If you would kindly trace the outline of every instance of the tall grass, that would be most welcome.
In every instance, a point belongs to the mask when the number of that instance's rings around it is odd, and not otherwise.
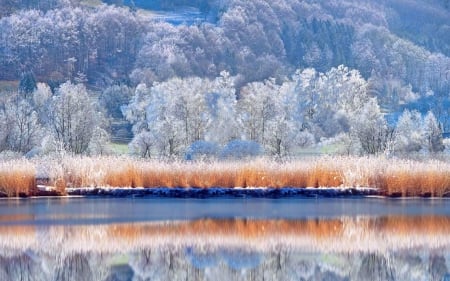
[[[63,159],[61,164],[64,168],[64,180],[68,187],[102,186],[117,187],[192,187],[201,188],[220,187],[225,188],[244,187],[271,187],[275,188],[288,187],[315,187],[328,186],[337,187],[344,183],[338,167],[333,161],[329,162],[325,159],[310,159],[306,161],[300,161],[284,163],[279,163],[265,159],[259,159],[249,162],[170,162],[146,161],[124,157],[89,158],[81,157]]]
[[[36,193],[36,176],[35,166],[31,162],[24,160],[9,160],[11,161],[0,162],[0,194],[4,196],[13,197],[24,196],[34,194]]]
[[[4,162],[0,163],[0,192],[8,196],[17,196],[21,194],[34,194],[36,190],[36,170],[42,171],[48,179],[48,185],[55,187],[60,194],[64,194],[65,188],[94,187],[139,187],[152,188],[156,187],[209,188],[213,187],[228,188],[240,187],[244,188],[257,187],[283,188],[287,187],[300,188],[337,187],[342,188],[365,187],[378,188],[380,195],[397,196],[443,196],[450,195],[450,161],[430,160],[425,161],[366,157],[319,157],[288,161],[282,163],[266,159],[257,159],[245,162],[234,161],[216,162],[170,162],[136,159],[128,157],[65,157],[60,159],[43,159],[31,161],[24,160]]]
[[[402,161],[386,162],[384,166],[380,167],[380,171],[370,176],[370,184],[382,190],[384,194],[388,195],[403,196],[415,196],[419,195],[426,196],[433,196],[440,197],[446,195],[450,195],[450,163],[443,162],[434,160],[422,162],[407,160],[400,160]]]
[[[280,163],[266,159],[259,159],[248,162],[172,162],[144,161],[124,157],[120,158],[72,158],[66,159],[64,164],[69,172],[65,179],[71,187],[92,186],[131,187],[196,187],[201,188],[220,187],[224,188],[243,187],[270,187],[274,188],[293,187],[297,188],[308,187],[371,187],[379,189],[380,194],[393,196],[442,196],[450,192],[450,163],[436,160],[420,161],[363,157],[329,157],[311,158]]]

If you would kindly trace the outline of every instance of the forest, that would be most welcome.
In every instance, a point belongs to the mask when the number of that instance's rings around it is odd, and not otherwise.
[[[0,150],[2,154],[34,156],[62,153],[89,155],[107,155],[112,153],[111,142],[128,143],[130,153],[141,157],[186,159],[191,160],[207,158],[222,159],[267,155],[279,158],[295,156],[309,147],[325,147],[340,155],[402,155],[439,153],[446,150],[445,132],[450,132],[450,8],[447,0],[356,1],[240,0],[156,1],[149,3],[144,1],[47,0],[0,0]]]

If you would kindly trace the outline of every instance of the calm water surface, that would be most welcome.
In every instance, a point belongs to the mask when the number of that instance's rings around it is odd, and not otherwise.
[[[396,200],[375,198],[343,199],[208,199],[128,198],[106,199],[84,198],[42,199],[0,200],[0,280],[266,280],[450,280],[450,201],[442,199],[429,200],[419,199]]]

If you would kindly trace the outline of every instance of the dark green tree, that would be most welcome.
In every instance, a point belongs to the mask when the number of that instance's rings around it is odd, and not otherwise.
[[[37,89],[37,85],[36,80],[32,71],[27,71],[22,73],[18,89],[19,93],[25,96],[26,98],[31,96],[32,93]]]

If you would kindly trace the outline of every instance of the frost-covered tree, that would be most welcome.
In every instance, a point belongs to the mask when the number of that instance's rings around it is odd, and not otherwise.
[[[143,143],[139,140],[145,135],[138,135],[142,132],[150,132],[150,135],[154,135],[159,142],[162,149],[161,154],[171,156],[181,153],[188,143],[188,139],[194,139],[203,133],[204,125],[207,121],[199,119],[200,111],[196,111],[196,106],[202,106],[197,103],[202,100],[195,91],[202,87],[200,79],[194,78],[188,83],[182,79],[176,78],[163,83],[156,83],[152,88],[148,89],[145,85],[141,85],[136,89],[136,93],[129,105],[124,108],[124,112],[127,120],[133,124],[133,132],[135,136],[133,143]],[[190,89],[191,83],[195,88]]]
[[[446,148],[443,144],[442,130],[434,115],[431,111],[429,111],[424,118],[423,122],[424,132],[426,140],[426,147],[428,151],[433,153],[442,151]]]
[[[50,102],[52,95],[51,89],[50,88],[47,84],[43,83],[37,83],[37,88],[32,94],[32,104],[38,115],[39,120],[41,124],[45,124],[48,123],[48,115]]]
[[[3,107],[0,107],[0,125],[2,129],[0,134],[1,148],[22,153],[26,153],[38,145],[42,134],[42,127],[38,119],[38,115],[28,100],[20,97],[16,94],[6,100],[6,102]]]
[[[151,97],[150,92],[146,84],[140,83],[135,89],[134,94],[130,101],[128,105],[122,106],[121,109],[122,113],[126,120],[133,124],[132,130],[135,135],[144,130],[148,131],[147,116],[147,107],[149,103]]]
[[[159,140],[157,135],[153,134],[155,133],[151,131],[146,131],[144,130],[135,135],[133,139],[129,144],[130,150],[132,154],[138,155],[143,158],[151,158],[152,156],[152,150],[157,150],[161,148],[157,146],[160,144],[160,140]]]
[[[205,98],[210,117],[210,121],[205,134],[205,140],[215,142],[223,145],[224,144],[234,139],[240,139],[242,136],[242,125],[237,117],[237,104],[235,84],[235,77],[230,76],[229,72],[222,71],[220,75],[211,81],[212,85],[208,93],[206,93]]]
[[[351,121],[350,135],[355,138],[361,149],[364,154],[379,154],[387,151],[390,147],[392,141],[393,131],[392,129],[388,127],[387,123],[382,114],[376,98],[371,98],[353,117]]]
[[[206,109],[206,104],[204,96],[207,85],[199,78],[191,78],[185,79],[175,78],[166,82],[156,84],[152,87],[147,109],[147,119],[149,130],[155,132],[160,138],[165,148],[165,154],[170,156],[182,153],[187,146],[193,142],[204,138],[206,127],[209,121],[210,116]]]
[[[449,87],[448,76],[450,49],[448,45],[448,10],[444,9],[434,1],[424,9],[418,8],[419,0],[375,3],[371,0],[338,2],[334,1],[319,2],[314,0],[298,1],[281,0],[273,1],[260,0],[206,1],[182,1],[189,6],[198,5],[199,10],[205,12],[205,22],[174,24],[158,20],[126,8],[113,5],[100,5],[88,8],[79,1],[61,0],[29,1],[3,0],[0,23],[0,79],[19,80],[23,70],[33,70],[37,77],[47,80],[63,81],[76,78],[78,73],[85,73],[88,84],[105,87],[120,81],[126,82],[130,76],[135,83],[145,82],[149,85],[155,81],[164,81],[171,78],[195,76],[213,78],[223,70],[229,71],[232,75],[241,77],[243,84],[272,77],[281,78],[295,67],[313,67],[322,73],[341,64],[349,65],[360,70],[364,77],[379,77],[382,84],[398,80],[402,86],[411,84],[415,93],[425,94],[427,87],[438,95],[447,95]],[[163,1],[165,8],[179,7],[172,1]],[[385,109],[387,99],[381,99],[385,92],[380,92],[379,101]],[[138,5],[155,6],[140,0]],[[403,30],[401,38],[397,35],[399,29]],[[436,117],[440,120],[440,114],[435,110]]]
[[[297,70],[292,77],[292,82],[288,81],[284,83],[285,87],[290,87],[292,103],[294,105],[293,112],[293,117],[301,129],[311,129],[313,126],[313,119],[318,110],[319,104],[319,95],[317,89],[316,90],[320,77],[320,76],[314,68],[309,68],[302,70]]]
[[[290,155],[294,147],[303,147],[311,145],[315,142],[314,137],[308,130],[307,128],[302,127],[302,121],[297,119],[299,106],[296,94],[292,87],[296,84],[286,80],[281,86],[277,87],[277,91],[273,93],[272,99],[274,114],[268,121],[268,129],[265,138],[265,150],[273,155],[280,157]]]
[[[123,115],[121,109],[124,105],[128,104],[132,95],[132,90],[128,86],[121,84],[123,85],[114,85],[105,89],[100,95],[99,100],[100,105],[104,107],[109,117],[118,119],[123,118]]]
[[[380,112],[376,99],[370,99],[367,90],[367,82],[360,76],[359,72],[340,65],[326,73],[319,73],[313,69],[298,70],[291,80],[286,80],[280,85],[273,79],[249,83],[241,88],[239,100],[235,96],[234,79],[226,71],[213,80],[195,77],[170,79],[165,82],[155,83],[150,89],[142,84],[137,87],[135,95],[123,111],[128,121],[132,123],[135,136],[134,147],[141,146],[141,155],[145,155],[149,146],[158,147],[163,155],[180,155],[193,142],[206,140],[224,144],[231,140],[242,139],[259,143],[267,153],[279,156],[288,155],[294,147],[312,145],[317,138],[332,137],[341,133],[349,133],[352,126],[361,142],[365,140],[364,153],[379,153],[385,144],[383,138],[387,137],[387,125],[383,123],[374,131],[371,122],[384,122],[384,118]],[[375,140],[363,135],[363,127],[356,129],[360,125],[369,126],[366,131],[374,134],[379,133]],[[375,112],[368,111],[371,106]]]
[[[182,154],[191,143],[202,140],[207,140],[225,142],[237,135],[236,123],[234,119],[236,99],[232,79],[225,71],[222,75],[213,80],[203,79],[197,77],[183,78],[174,78],[164,82],[156,83],[149,89],[142,85],[136,89],[136,93],[129,105],[124,108],[125,117],[133,124],[133,131],[136,139],[141,132],[150,132],[159,143],[157,147],[161,148],[160,154],[171,156]]]
[[[304,104],[296,88],[296,83],[292,81],[285,81],[282,85],[278,85],[273,78],[262,82],[253,82],[243,87],[241,91],[241,97],[238,102],[238,115],[245,134],[245,138],[259,143],[264,147],[265,151],[273,155],[280,156],[288,155],[294,146],[306,146],[314,143],[314,138],[305,126],[304,122],[307,114],[308,107],[317,107],[311,99],[308,104]]]
[[[367,83],[357,70],[353,70],[342,65],[332,69],[325,73],[320,73],[313,69],[297,70],[292,79],[293,81],[292,91],[294,91],[293,99],[296,106],[294,110],[295,121],[299,123],[299,127],[303,129],[308,129],[318,139],[322,137],[332,137],[342,132],[348,132],[349,128],[349,121],[356,112],[360,110],[369,99],[367,91]]]
[[[49,115],[49,127],[56,141],[62,144],[66,151],[77,154],[86,153],[88,149],[95,132],[99,132],[98,130],[105,127],[106,121],[102,113],[98,108],[96,102],[88,93],[86,89],[83,85],[66,82],[57,89],[56,95],[52,98]]]
[[[405,110],[398,120],[395,135],[395,150],[399,153],[406,153],[417,152],[423,149],[428,152],[434,153],[443,151],[445,147],[443,144],[442,130],[440,125],[431,111],[429,111],[423,118],[420,112]]]
[[[254,82],[247,85],[241,90],[241,97],[238,106],[239,117],[242,124],[247,139],[259,143],[264,146],[266,142],[269,128],[269,121],[273,119],[277,115],[275,100],[279,91],[279,87],[272,78],[263,82]]]
[[[423,122],[421,114],[417,111],[413,111],[405,110],[399,118],[396,125],[395,134],[395,143],[394,147],[396,152],[400,153],[404,153],[417,152],[421,150],[425,142],[423,126]]]
[[[99,126],[98,126],[96,127],[95,127],[90,140],[87,151],[90,155],[106,155],[111,154],[110,143],[110,134],[103,128]]]

